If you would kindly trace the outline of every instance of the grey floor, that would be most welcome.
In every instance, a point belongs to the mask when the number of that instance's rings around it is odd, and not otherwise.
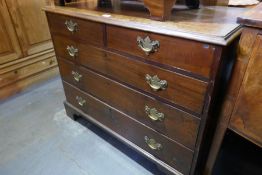
[[[67,117],[62,103],[65,98],[63,92],[61,81],[58,77],[43,84],[34,87],[18,95],[0,103],[0,175],[140,175],[161,174],[156,169],[154,165],[137,154],[129,148],[123,145],[118,141],[86,121],[76,122]]]

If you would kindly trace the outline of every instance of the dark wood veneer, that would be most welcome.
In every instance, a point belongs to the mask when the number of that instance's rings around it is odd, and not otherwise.
[[[156,62],[162,64],[166,64],[174,67],[180,69],[200,75],[209,79],[212,68],[212,64],[214,60],[214,52],[216,48],[215,46],[210,44],[191,41],[184,39],[154,34],[152,33],[141,31],[118,27],[112,26],[107,26],[107,33],[108,47],[116,50],[124,52],[141,57],[147,60]],[[160,48],[154,53],[147,55],[138,47],[137,42],[137,36],[144,38],[148,36],[153,40],[157,40],[160,44]]]
[[[207,83],[190,77],[179,74],[145,63],[138,61],[110,52],[98,48],[93,46],[81,43],[77,43],[73,41],[57,35],[58,36],[53,37],[54,44],[56,47],[57,56],[63,58],[70,60],[74,60],[78,63],[91,69],[95,70],[104,74],[110,76],[119,81],[124,82],[130,85],[147,92],[155,95],[159,97],[164,98],[176,104],[200,114],[202,113],[205,95],[207,90]],[[161,79],[168,81],[168,87],[164,90],[155,91],[151,89],[145,79],[146,73],[152,76],[157,75]],[[78,55],[73,59],[69,55],[66,50],[67,45],[72,45],[78,49]]]
[[[105,104],[94,97],[88,94],[82,92],[74,88],[68,84],[64,82],[64,86],[66,97],[68,102],[74,106],[82,110],[86,114],[91,116],[99,122],[111,129],[113,131],[137,145],[161,160],[171,165],[178,170],[185,174],[188,174],[190,170],[190,166],[192,159],[193,155],[192,151],[160,135],[155,131],[133,120],[126,115]],[[161,143],[163,148],[160,150],[153,150],[148,147],[144,140],[145,135],[154,139],[158,142]],[[76,96],[80,96],[87,101],[83,106],[79,106],[76,100]]]
[[[113,9],[94,9],[91,3],[75,3],[67,7],[52,7],[46,8],[51,32],[54,43],[60,70],[64,83],[67,100],[65,104],[68,115],[80,114],[113,133],[122,140],[152,159],[169,171],[175,174],[201,174],[202,169],[201,164],[206,156],[205,152],[208,148],[209,135],[212,131],[215,115],[213,109],[216,105],[216,95],[220,88],[221,75],[227,73],[225,63],[233,60],[232,52],[234,52],[234,47],[228,46],[239,35],[239,26],[230,22],[231,16],[224,15],[232,11],[212,8],[197,10],[193,12],[178,12],[176,18],[164,23],[143,19],[143,11],[132,13],[122,8],[117,11]],[[153,53],[146,55],[137,44],[137,36],[144,38],[148,36],[153,40],[159,41],[160,47]],[[167,89],[155,92],[151,90],[145,80],[145,74],[156,75],[161,79],[168,81]],[[142,135],[147,134],[163,144],[166,149],[162,152],[152,151],[145,144]],[[164,113],[165,117],[163,121],[151,121],[145,111],[145,105],[151,108],[156,108],[158,112]],[[79,27],[75,32],[69,32],[65,24],[65,20],[71,20],[78,23]],[[74,57],[68,56],[66,48],[68,44],[78,48],[78,55]],[[82,107],[77,104],[76,95],[81,96],[86,99],[87,107]],[[74,79],[71,71],[78,72],[81,76],[79,82]],[[224,23],[215,17],[225,16]],[[112,12],[113,16],[105,17],[104,13]],[[114,126],[111,120],[116,121],[119,127]],[[131,124],[130,128],[126,129],[126,123]],[[205,23],[204,27],[198,26]],[[82,8],[87,7],[87,11]]]
[[[123,112],[141,122],[176,141],[180,142],[189,148],[194,149],[196,139],[199,125],[199,119],[175,108],[169,105],[161,103],[153,98],[140,93],[125,86],[110,80],[104,77],[82,67],[78,67],[66,62],[59,59],[60,72],[63,80],[70,83],[83,90],[93,95],[99,99]],[[153,121],[149,118],[145,112],[145,105],[146,105],[152,108],[155,108],[166,115],[164,121]],[[79,72],[83,76],[79,82],[74,81],[71,74],[72,70]]]
[[[100,23],[89,21],[87,21],[69,16],[60,15],[51,13],[47,13],[48,20],[50,31],[51,32],[53,36],[57,34],[61,34],[72,38],[76,40],[81,40],[87,43],[96,45],[101,46],[105,45],[104,44],[104,25]],[[65,24],[66,21],[70,21],[70,20],[75,23],[77,23],[77,28],[75,32],[70,32],[67,28]]]

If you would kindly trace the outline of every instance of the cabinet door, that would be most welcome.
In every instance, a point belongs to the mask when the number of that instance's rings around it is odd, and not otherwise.
[[[19,44],[10,16],[6,5],[5,0],[0,0],[0,64],[2,64],[19,58],[20,56],[21,58],[21,52]]]
[[[49,31],[46,17],[44,11],[41,9],[45,6],[50,3],[51,0],[7,0],[6,2],[10,12],[12,18],[15,25],[19,40],[21,44],[22,49],[25,56],[30,55],[46,50],[53,48]]]
[[[261,146],[262,146],[262,35],[258,35],[255,44],[254,48],[251,55],[245,75],[237,100],[236,104],[230,123],[230,127],[235,131]]]

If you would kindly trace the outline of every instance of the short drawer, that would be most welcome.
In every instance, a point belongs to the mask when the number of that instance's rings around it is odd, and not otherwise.
[[[79,54],[79,46],[77,46],[76,42],[72,39],[70,39],[64,36],[58,35],[53,35],[53,41],[54,47],[56,54],[57,57],[61,58],[61,57],[67,60],[71,61],[75,61]]]
[[[135,121],[122,113],[120,113],[106,104],[93,97],[74,88],[66,83],[64,83],[64,87],[66,96],[68,102],[77,108],[78,108],[93,118],[100,123],[133,143],[151,154],[184,174],[189,174],[190,169],[193,156],[193,152],[190,150],[178,144],[159,134],[155,131]]]
[[[60,34],[69,37],[78,41],[79,40],[85,41],[86,43],[95,44],[93,45],[103,46],[104,44],[104,25],[100,23],[84,20],[76,18],[70,16],[58,15],[60,14],[47,13],[47,15],[50,31],[52,35],[52,37],[58,34]]]
[[[62,76],[63,80],[72,84],[88,93],[89,93],[108,104],[132,117],[159,132],[165,135],[173,140],[177,141],[191,149],[194,149],[195,144],[197,136],[200,120],[194,116],[193,116],[174,107],[161,102],[155,99],[130,88],[97,74],[82,67],[78,67],[64,61],[59,60],[60,71]],[[72,75],[72,72],[76,73],[81,76],[79,81],[75,80]]]
[[[194,41],[161,35],[135,30],[120,27],[112,26],[107,26],[107,44],[109,48],[113,49],[133,55],[141,57],[147,60],[155,62],[159,64],[168,65],[176,68],[182,70],[205,77],[210,77],[210,73],[212,68],[212,64],[214,59],[215,46]],[[137,44],[140,43],[140,46]]]
[[[85,66],[88,66],[86,65],[89,61],[87,60],[93,61],[97,60],[99,62],[100,59],[105,57],[107,53],[100,48],[87,44],[86,44],[83,42],[76,42],[72,39],[68,38],[64,36],[58,35],[54,35],[53,37],[53,41],[55,49],[56,55],[58,58],[62,58],[70,61],[77,62]]]
[[[70,60],[74,60],[84,66],[102,73],[120,81],[157,96],[165,99],[173,103],[188,109],[197,113],[201,113],[202,112],[205,96],[207,89],[207,82],[202,81],[170,71],[152,65],[110,52],[88,45],[80,43],[75,44],[72,40],[64,39],[60,36],[54,36],[54,44],[56,47],[57,56]],[[66,48],[71,47],[77,50],[76,56],[72,57]],[[166,84],[161,84],[164,80]]]

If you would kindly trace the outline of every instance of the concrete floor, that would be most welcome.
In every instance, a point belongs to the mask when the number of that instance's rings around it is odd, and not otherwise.
[[[43,84],[34,87],[18,95],[0,103],[0,175],[140,175],[161,174],[153,164],[129,148],[107,134],[98,128],[85,121],[76,122],[67,117],[62,103],[65,99],[60,78],[55,78]]]

